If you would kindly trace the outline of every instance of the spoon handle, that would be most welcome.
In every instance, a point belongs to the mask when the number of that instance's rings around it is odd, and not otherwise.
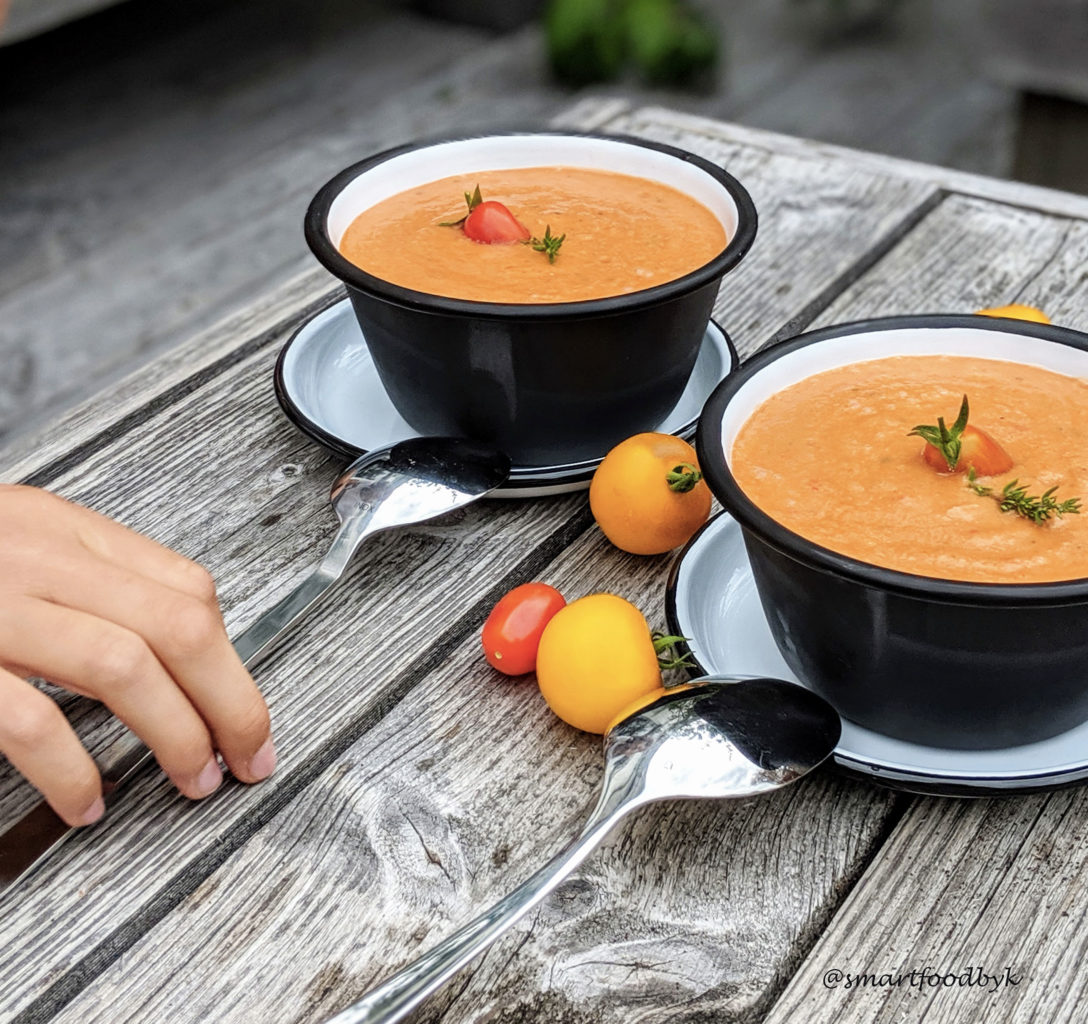
[[[232,642],[235,650],[247,668],[256,664],[260,659],[297,619],[312,607],[337,580],[338,576],[326,572],[322,565],[305,578],[282,599],[263,613]]]
[[[478,917],[459,928],[431,950],[393,975],[358,1001],[328,1020],[325,1024],[389,1024],[400,1020],[477,955],[487,948],[525,914],[540,902],[583,862],[621,817],[637,805],[638,799],[608,791],[607,787],[580,835],[532,876]]]

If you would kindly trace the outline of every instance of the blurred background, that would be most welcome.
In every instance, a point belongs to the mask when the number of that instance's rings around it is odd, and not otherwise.
[[[662,105],[799,136],[1067,190],[1088,192],[1088,0],[230,0],[11,0],[0,45],[0,445],[33,428],[268,289],[314,266],[302,239],[301,217],[315,189],[343,165],[412,138],[494,128],[539,127],[586,97],[619,97],[634,105]]]

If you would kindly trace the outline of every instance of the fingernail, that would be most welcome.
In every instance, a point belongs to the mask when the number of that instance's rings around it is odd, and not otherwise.
[[[214,756],[207,763],[193,783],[193,794],[198,799],[209,795],[219,787],[223,780],[223,772]]]
[[[105,805],[102,797],[98,797],[80,817],[78,825],[87,826],[95,823],[101,819],[105,812]]]
[[[274,771],[277,761],[276,749],[270,737],[249,761],[248,768],[251,775],[258,781],[267,778]]]

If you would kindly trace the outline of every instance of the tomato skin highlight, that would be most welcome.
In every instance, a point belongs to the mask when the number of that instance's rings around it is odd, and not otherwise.
[[[507,244],[530,241],[531,233],[513,215],[503,203],[489,200],[481,202],[468,214],[463,225],[464,234],[473,241],[486,244]]]
[[[507,675],[518,676],[534,671],[541,637],[547,624],[566,603],[559,591],[547,584],[532,581],[514,588],[501,598],[492,610],[484,624],[481,638],[486,660],[494,668]]]

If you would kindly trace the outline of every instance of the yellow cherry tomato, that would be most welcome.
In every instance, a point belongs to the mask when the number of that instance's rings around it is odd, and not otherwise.
[[[567,723],[584,731],[603,734],[618,713],[641,697],[662,687],[661,673],[650,629],[641,612],[631,603],[615,595],[602,593],[587,596],[569,603],[551,618],[544,630],[537,653],[536,672],[541,693],[552,710]]]
[[[607,538],[621,550],[640,555],[662,554],[686,542],[708,518],[711,505],[711,494],[699,470],[695,451],[688,443],[670,434],[643,433],[628,438],[610,451],[597,469],[591,482],[589,500],[594,517]]]
[[[1047,324],[1051,323],[1050,318],[1038,308],[1027,305],[1015,303],[1003,306],[979,310],[976,315],[983,315],[993,317],[999,317],[1019,319]]]

